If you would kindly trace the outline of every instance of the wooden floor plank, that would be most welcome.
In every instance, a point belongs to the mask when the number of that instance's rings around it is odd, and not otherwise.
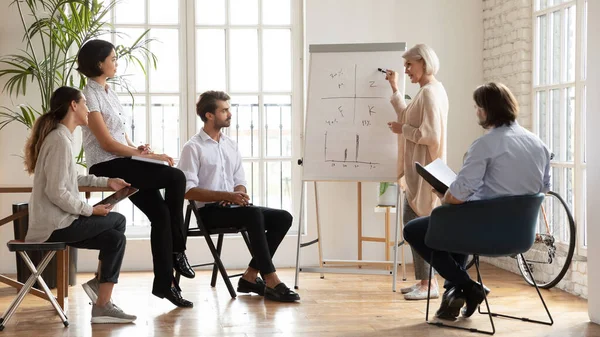
[[[386,276],[327,274],[325,279],[320,279],[319,274],[301,273],[301,303],[280,303],[265,301],[259,296],[240,295],[235,301],[231,299],[221,280],[214,289],[210,287],[210,272],[201,270],[193,280],[183,279],[181,284],[186,298],[194,302],[194,309],[178,309],[168,302],[150,295],[152,273],[122,273],[114,295],[115,302],[127,312],[138,316],[136,323],[127,325],[90,325],[91,305],[80,284],[88,280],[92,274],[78,274],[78,286],[71,287],[68,300],[69,328],[64,328],[48,302],[32,296],[27,297],[0,337],[27,336],[44,337],[69,336],[244,336],[475,336],[475,334],[429,326],[424,321],[425,301],[405,301],[400,293],[391,293],[391,278]],[[495,321],[497,331],[496,336],[548,336],[555,337],[578,336],[600,336],[600,326],[590,323],[587,312],[587,301],[557,289],[542,292],[556,323],[552,327],[498,318]],[[521,277],[484,263],[482,272],[486,285],[492,290],[489,299],[493,311],[544,320],[545,313],[534,289],[526,284]],[[455,324],[487,329],[489,322],[486,316],[476,314],[470,319],[462,319]],[[0,286],[0,310],[4,311],[17,293],[14,289]],[[294,269],[283,269],[278,273],[289,286],[293,284]],[[436,312],[440,299],[432,301],[431,313]],[[399,283],[399,287],[408,286],[409,282]]]

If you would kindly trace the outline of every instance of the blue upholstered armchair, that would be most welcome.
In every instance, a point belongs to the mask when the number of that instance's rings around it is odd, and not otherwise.
[[[544,199],[544,195],[541,193],[533,195],[513,196],[470,202],[459,205],[443,205],[433,210],[424,243],[431,248],[440,251],[465,254],[474,256],[478,280],[483,285],[479,268],[479,256],[511,256],[521,254],[529,250],[533,244],[535,239],[540,207]],[[536,284],[536,289],[550,319],[550,322],[544,322],[490,312],[486,296],[485,301],[488,311],[480,313],[489,315],[493,331],[484,331],[448,325],[438,322],[430,322],[428,318],[429,298],[427,305],[426,321],[431,324],[490,334],[495,334],[495,329],[492,317],[499,316],[543,324],[552,325],[553,321]]]

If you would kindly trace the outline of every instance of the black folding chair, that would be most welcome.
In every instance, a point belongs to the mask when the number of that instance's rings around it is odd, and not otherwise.
[[[213,257],[214,261],[209,263],[198,264],[192,265],[192,268],[213,265],[213,271],[211,281],[211,287],[215,287],[217,276],[217,270],[219,271],[227,287],[232,298],[236,298],[237,295],[231,283],[230,278],[239,277],[244,274],[228,275],[220,257],[223,244],[223,239],[225,234],[231,234],[240,233],[242,236],[251,255],[252,253],[249,239],[246,228],[229,227],[207,228],[202,221],[199,215],[199,211],[194,201],[189,201],[185,218],[185,228],[187,228],[186,239],[189,237],[204,237]],[[196,227],[190,227],[191,213],[193,212],[196,219]],[[218,235],[216,248],[210,235]],[[179,282],[180,278],[180,274],[176,271],[176,281]]]

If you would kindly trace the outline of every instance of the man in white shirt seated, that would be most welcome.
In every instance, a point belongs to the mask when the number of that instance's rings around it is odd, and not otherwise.
[[[272,261],[273,256],[292,224],[292,215],[286,211],[251,205],[245,186],[246,182],[241,156],[236,143],[229,137],[221,132],[222,128],[231,126],[231,115],[229,102],[230,97],[226,93],[218,91],[207,91],[201,95],[196,107],[196,112],[204,123],[204,127],[184,145],[178,166],[186,175],[186,199],[195,200],[199,208],[199,214],[206,227],[213,228],[221,226],[246,228],[249,236],[253,257],[247,269],[239,281],[237,291],[245,293],[253,292],[275,301],[288,302],[298,301],[300,298],[298,294],[288,288],[278,277]],[[259,272],[265,281],[258,276]]]

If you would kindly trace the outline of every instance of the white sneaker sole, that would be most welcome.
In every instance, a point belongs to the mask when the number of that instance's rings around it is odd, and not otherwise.
[[[93,317],[91,320],[91,323],[96,324],[120,324],[131,323],[136,320],[134,319],[126,319],[107,316],[101,316],[97,317]]]
[[[88,296],[92,302],[92,304],[94,304],[96,303],[98,298],[94,291],[91,288],[87,283],[83,283],[82,286],[85,292]]]

